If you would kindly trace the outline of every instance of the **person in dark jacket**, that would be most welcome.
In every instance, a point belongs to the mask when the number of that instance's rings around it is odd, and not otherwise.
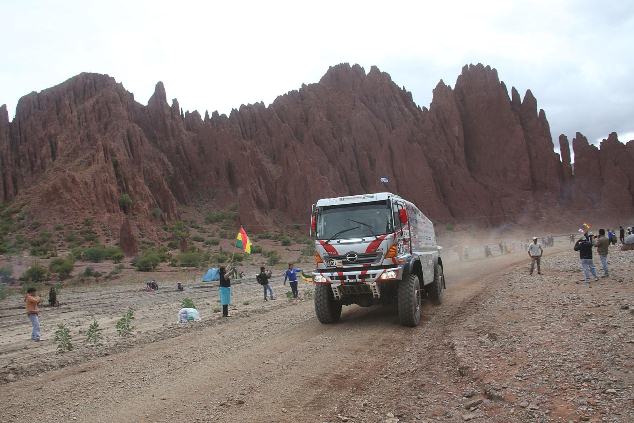
[[[590,286],[589,281],[589,276],[590,272],[594,277],[594,281],[598,281],[598,279],[592,257],[592,250],[593,244],[591,236],[590,237],[586,232],[583,237],[578,240],[575,244],[574,249],[575,251],[579,251],[581,264],[584,275],[584,283]]]
[[[625,235],[625,231],[623,227],[623,226],[620,226],[619,231],[619,239],[622,245],[624,242]]]
[[[272,301],[274,297],[273,291],[270,285],[269,280],[271,277],[271,272],[266,273],[264,265],[262,266],[259,273],[256,278],[258,283],[263,286],[264,294],[264,301],[267,301],[267,291]]]
[[[231,284],[230,280],[226,275],[226,270],[224,266],[219,268],[219,294],[223,312],[223,317],[228,317],[228,307],[231,303]]]

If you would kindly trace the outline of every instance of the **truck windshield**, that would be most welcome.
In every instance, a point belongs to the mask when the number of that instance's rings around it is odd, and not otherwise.
[[[332,238],[345,239],[381,235],[390,232],[391,224],[391,213],[385,201],[375,202],[351,204],[336,206],[322,207],[319,212],[317,224],[317,239],[327,240]]]

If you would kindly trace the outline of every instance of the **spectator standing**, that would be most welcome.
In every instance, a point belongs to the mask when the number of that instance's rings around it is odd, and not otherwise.
[[[624,243],[625,233],[624,227],[620,226],[619,233],[619,239],[622,245]]]
[[[27,291],[25,298],[25,305],[27,314],[30,320],[32,325],[32,329],[31,340],[38,342],[40,341],[40,336],[39,309],[38,305],[41,303],[40,297],[36,295],[37,293],[36,288],[31,287]]]
[[[528,254],[531,259],[530,274],[532,276],[534,269],[536,263],[537,267],[537,271],[540,276],[541,274],[541,270],[540,265],[541,257],[543,253],[543,247],[537,243],[538,239],[537,237],[533,237],[533,241],[528,247]]]
[[[269,280],[271,277],[271,272],[266,272],[264,266],[262,266],[259,273],[256,278],[259,284],[263,286],[264,294],[264,301],[268,301],[267,296],[267,292],[272,300],[276,299],[274,297],[273,291],[270,285]]]
[[[301,269],[294,268],[293,263],[289,263],[288,268],[285,273],[284,284],[285,285],[287,280],[288,280],[293,294],[293,298],[298,298],[298,289],[297,272],[301,272]]]
[[[598,252],[604,274],[602,277],[608,277],[609,275],[607,259],[610,242],[609,238],[605,236],[605,229],[599,229],[599,234],[596,243],[597,252]]]
[[[592,257],[592,251],[593,243],[591,238],[586,232],[583,237],[578,240],[575,244],[574,249],[575,251],[579,251],[581,264],[584,275],[584,283],[590,287],[589,276],[590,272],[594,276],[594,280],[598,281],[595,268]]]
[[[231,303],[231,283],[229,278],[226,274],[226,270],[224,266],[219,268],[219,292],[220,300],[222,307],[223,317],[229,317],[228,311],[228,307]]]

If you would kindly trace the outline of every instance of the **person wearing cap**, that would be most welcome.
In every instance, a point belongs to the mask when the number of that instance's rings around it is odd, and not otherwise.
[[[537,271],[540,276],[541,274],[540,262],[543,252],[542,246],[537,243],[538,239],[537,237],[533,237],[533,242],[529,245],[528,250],[528,254],[531,259],[530,274],[532,276],[535,265],[537,265]]]

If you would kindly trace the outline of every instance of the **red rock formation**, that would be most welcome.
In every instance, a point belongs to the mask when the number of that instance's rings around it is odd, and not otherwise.
[[[138,250],[137,241],[133,231],[132,226],[129,219],[125,218],[120,228],[119,245],[123,251],[127,256],[133,256],[137,254]]]
[[[600,151],[579,134],[573,142],[576,160],[573,177],[567,140],[560,138],[563,165],[554,152],[548,121],[529,90],[522,101],[514,88],[510,96],[494,69],[480,65],[464,67],[454,90],[441,81],[435,89],[429,110],[416,106],[410,93],[394,84],[389,76],[374,67],[367,74],[360,66],[343,64],[330,68],[320,81],[279,97],[268,107],[260,103],[234,109],[229,116],[213,113],[183,112],[177,100],[168,105],[163,84],[159,82],[146,107],[140,104],[110,76],[83,73],[53,88],[21,98],[13,122],[9,122],[6,108],[0,108],[0,199],[5,202],[20,199],[34,215],[41,214],[48,222],[80,220],[89,215],[116,229],[127,219],[119,208],[119,198],[126,192],[134,201],[129,217],[146,237],[157,225],[150,219],[151,211],[159,207],[168,221],[177,218],[179,206],[201,201],[219,209],[238,204],[241,221],[253,226],[272,221],[305,221],[311,202],[318,198],[383,190],[378,177],[389,176],[389,189],[415,201],[431,218],[442,221],[468,220],[487,225],[516,221],[522,215],[539,215],[537,208],[593,204],[604,200],[614,206],[634,185],[614,191],[617,178],[632,181],[626,156],[631,158],[634,142],[625,146],[610,137]],[[619,168],[616,179],[602,171],[606,166]]]

